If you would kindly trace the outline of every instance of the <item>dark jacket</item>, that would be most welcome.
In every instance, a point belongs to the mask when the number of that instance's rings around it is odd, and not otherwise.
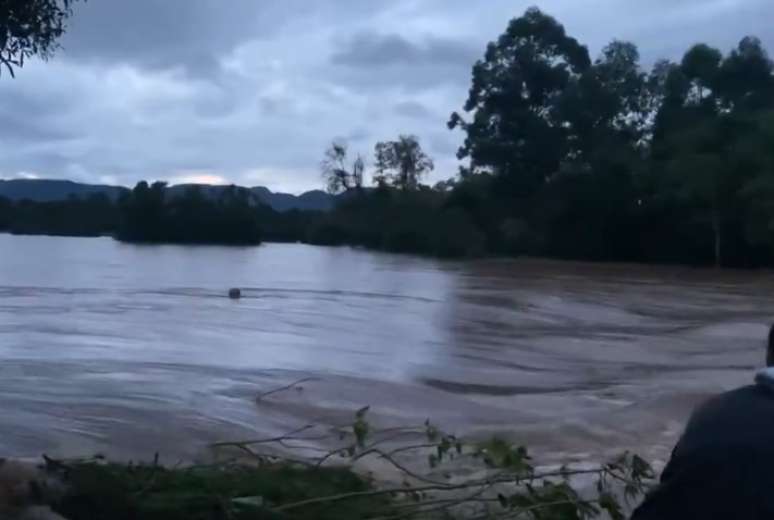
[[[722,394],[711,400],[694,413],[677,445],[656,489],[633,514],[632,520],[683,520],[774,519],[774,369],[768,369],[758,374],[756,384]]]

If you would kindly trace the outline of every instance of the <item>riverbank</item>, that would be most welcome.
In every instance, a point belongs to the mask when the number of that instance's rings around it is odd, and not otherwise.
[[[351,423],[320,435],[321,426],[309,425],[273,438],[217,443],[211,447],[219,455],[207,464],[162,466],[157,458],[151,463],[115,463],[101,458],[55,460],[45,456],[41,462],[0,459],[0,516],[10,520],[92,520],[99,517],[114,520],[256,520],[261,519],[336,520],[483,519],[528,515],[595,518],[608,514],[618,519],[632,508],[654,482],[655,474],[645,460],[627,453],[607,462],[579,465],[536,466],[526,448],[497,438],[471,443],[442,431],[428,421],[422,425],[378,430],[373,428],[366,407],[356,412]],[[325,439],[335,447],[312,456],[302,454],[312,448],[309,443]],[[257,399],[292,390],[293,385],[265,393]],[[237,455],[223,458],[232,449]]]
[[[199,466],[165,467],[152,463],[118,463],[101,460],[58,460],[47,459],[39,463],[11,460],[0,463],[0,488],[7,491],[0,495],[0,515],[7,520],[90,520],[99,519],[122,520],[254,520],[283,519],[354,520],[392,514],[393,510],[388,495],[356,497],[332,505],[328,503],[302,505],[304,501],[343,494],[366,494],[374,489],[366,480],[345,468],[326,468],[310,469],[286,463],[263,466],[243,463],[215,464]],[[293,504],[302,504],[293,508],[292,515],[274,511]]]

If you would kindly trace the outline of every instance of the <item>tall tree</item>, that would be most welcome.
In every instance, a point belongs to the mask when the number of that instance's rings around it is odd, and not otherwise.
[[[723,57],[720,51],[705,44],[697,44],[687,51],[682,60],[681,69],[686,78],[691,82],[687,101],[695,105],[703,105],[707,99],[710,110],[713,106],[713,97],[717,92],[717,82]]]
[[[346,144],[338,141],[334,141],[325,152],[325,156],[321,164],[321,169],[328,193],[337,194],[352,189],[361,189],[364,181],[365,163],[362,157],[358,154],[350,165],[348,162],[348,149]]]
[[[566,148],[563,160],[570,163],[583,163],[587,169],[593,169],[595,160],[602,154],[609,156],[612,148],[624,152],[638,144],[646,135],[649,123],[646,90],[646,76],[639,66],[639,52],[636,46],[630,42],[614,41],[603,49],[602,55],[583,74],[569,82],[566,88],[559,94],[555,117],[556,121],[560,121],[565,133]]]
[[[410,135],[402,135],[395,141],[378,142],[375,147],[375,164],[376,174],[375,178],[379,184],[391,185],[402,190],[409,190],[417,188],[420,178],[434,169],[434,164],[432,160],[422,149],[417,137]]]
[[[66,22],[72,13],[71,6],[78,0],[0,0],[0,74],[4,66],[13,78],[15,68],[23,67],[25,60],[33,56],[38,56],[47,60],[58,47],[58,40],[66,30]]]
[[[723,62],[719,69],[717,83],[719,93],[727,107],[732,110],[754,110],[774,107],[774,66],[759,38],[749,36],[742,39],[735,50],[730,53]]]
[[[166,182],[155,182],[150,185],[145,181],[139,181],[128,197],[121,201],[123,216],[121,235],[131,240],[155,242],[163,239],[165,225],[164,220],[165,192]]]
[[[554,174],[567,154],[567,128],[557,111],[557,104],[568,85],[591,66],[587,48],[568,35],[562,25],[536,8],[530,8],[524,15],[511,21],[505,33],[496,41],[489,44],[484,57],[474,65],[470,92],[463,109],[472,115],[468,121],[457,113],[453,113],[449,122],[449,128],[461,128],[467,135],[458,155],[461,159],[469,157],[473,171],[480,172],[488,171],[506,179],[510,191],[522,197],[528,197]]]
[[[639,140],[647,129],[648,101],[646,85],[646,75],[640,67],[640,55],[635,43],[615,40],[604,48],[601,56],[595,63],[591,71],[605,95],[605,102],[601,106],[601,123],[612,130],[624,133],[631,139]]]

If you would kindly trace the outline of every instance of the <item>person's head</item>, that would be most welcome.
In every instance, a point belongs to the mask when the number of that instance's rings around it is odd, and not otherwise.
[[[767,349],[766,363],[767,367],[774,367],[774,323],[770,328],[768,336]]]

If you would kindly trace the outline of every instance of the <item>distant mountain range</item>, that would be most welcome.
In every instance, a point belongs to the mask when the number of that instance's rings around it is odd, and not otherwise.
[[[84,198],[96,194],[103,193],[115,201],[128,188],[117,186],[86,184],[63,180],[23,179],[13,179],[11,180],[0,180],[0,196],[13,200],[29,200],[40,202],[63,200],[72,197]],[[283,212],[295,209],[325,211],[332,209],[336,202],[337,197],[320,190],[312,190],[297,196],[291,194],[271,191],[264,187],[247,188],[258,200],[278,211]],[[216,185],[198,185],[204,192],[214,195],[228,187]],[[177,185],[167,188],[173,196],[194,185]]]

